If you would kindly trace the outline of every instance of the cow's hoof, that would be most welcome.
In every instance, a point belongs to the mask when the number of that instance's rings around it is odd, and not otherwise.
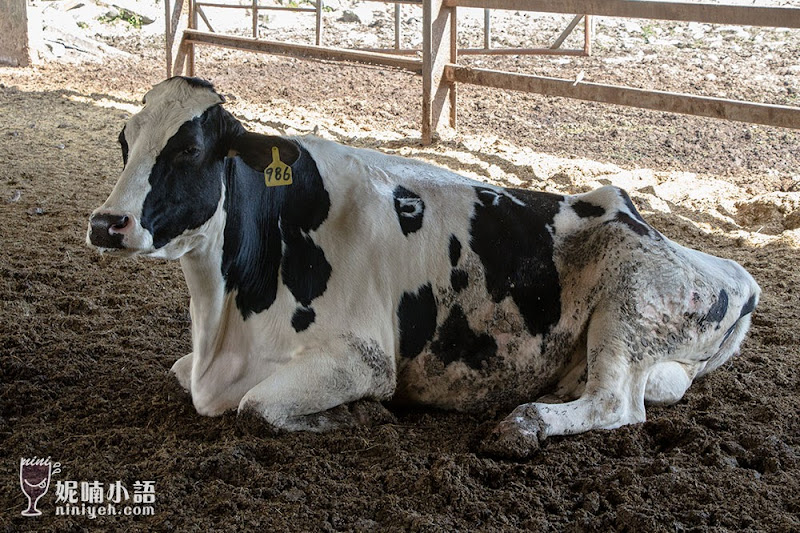
[[[513,413],[497,425],[487,437],[481,443],[480,450],[483,454],[513,459],[523,459],[529,457],[538,451],[541,442],[545,437],[543,422],[535,408],[525,406],[516,409]]]

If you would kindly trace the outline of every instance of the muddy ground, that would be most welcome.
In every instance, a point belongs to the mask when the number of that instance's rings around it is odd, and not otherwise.
[[[420,79],[401,72],[207,50],[201,52],[197,70],[228,96],[230,109],[257,131],[304,134],[318,127],[320,136],[416,157],[495,183],[574,193],[609,182],[626,187],[649,222],[678,243],[741,262],[760,282],[764,294],[740,356],[693,386],[676,406],[650,409],[644,424],[546,441],[538,455],[526,461],[500,460],[476,454],[477,444],[501,413],[470,416],[426,409],[392,410],[395,421],[331,434],[271,434],[230,414],[214,419],[196,415],[189,399],[167,372],[174,360],[191,350],[188,297],[178,262],[105,258],[84,246],[87,217],[109,194],[122,164],[115,137],[147,88],[164,75],[154,43],[124,36],[106,39],[133,55],[101,64],[53,62],[30,69],[0,68],[0,480],[0,526],[7,531],[138,530],[387,531],[800,531],[800,325],[798,293],[800,234],[800,133],[793,131],[464,87],[459,96],[460,128],[431,147],[419,146]],[[658,24],[637,29],[608,23],[594,57],[565,62],[551,58],[480,59],[484,65],[571,77],[583,70],[586,81],[609,81],[798,105],[800,37],[797,32],[761,31],[761,41],[710,28],[705,34],[722,36],[718,46],[693,36],[687,25]],[[156,481],[155,515],[147,517],[54,517],[58,480],[114,482]],[[50,456],[63,465],[40,503],[41,518],[21,517],[26,501],[19,487],[19,459]],[[652,44],[655,29],[677,37],[677,43]]]

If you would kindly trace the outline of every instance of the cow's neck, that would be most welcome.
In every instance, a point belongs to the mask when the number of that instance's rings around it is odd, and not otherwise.
[[[192,323],[192,342],[194,358],[193,366],[202,374],[210,364],[218,344],[221,327],[225,320],[226,296],[220,265],[222,261],[224,214],[221,201],[217,211],[207,225],[205,235],[200,245],[181,257],[181,265],[190,295],[190,312]]]

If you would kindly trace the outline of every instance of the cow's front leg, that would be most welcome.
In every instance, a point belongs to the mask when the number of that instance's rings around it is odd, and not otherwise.
[[[277,428],[292,431],[311,431],[320,432],[358,423],[367,423],[385,414],[385,410],[377,415],[361,405],[352,410],[340,406],[365,398],[380,400],[388,399],[394,392],[396,379],[394,361],[380,350],[366,350],[351,349],[335,355],[327,351],[307,350],[295,357],[249,391],[242,399],[239,405],[239,414],[258,417]]]
[[[191,378],[193,359],[193,353],[190,353],[178,359],[172,366],[170,370],[175,376],[182,388],[187,391],[191,391]]]
[[[647,379],[646,365],[633,356],[626,341],[628,337],[621,323],[604,313],[596,312],[589,326],[588,336],[587,379],[585,388],[579,399],[559,404],[552,404],[537,402],[520,405],[496,427],[483,443],[483,451],[493,454],[518,458],[527,457],[539,448],[539,443],[549,436],[576,434],[595,429],[611,429],[645,420],[644,398]]]

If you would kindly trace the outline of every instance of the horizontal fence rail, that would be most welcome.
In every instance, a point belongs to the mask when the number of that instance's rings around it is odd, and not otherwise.
[[[635,18],[749,26],[800,28],[799,10],[795,8],[717,4],[704,4],[680,2],[633,0],[444,0],[444,7],[466,7],[540,12],[564,14],[583,13],[591,15],[627,18]]]
[[[655,110],[782,127],[800,129],[800,107],[783,106],[669,92],[639,89],[620,86],[581,82],[577,83],[573,80],[517,74],[493,70],[472,68],[450,64],[445,66],[443,79],[447,81],[554,96]]]
[[[401,57],[396,55],[312,45],[304,45],[212,33],[193,30],[185,30],[183,38],[186,44],[203,44],[234,49],[302,58],[336,61],[345,61],[396,68],[418,73],[422,72],[422,61],[418,59]]]

